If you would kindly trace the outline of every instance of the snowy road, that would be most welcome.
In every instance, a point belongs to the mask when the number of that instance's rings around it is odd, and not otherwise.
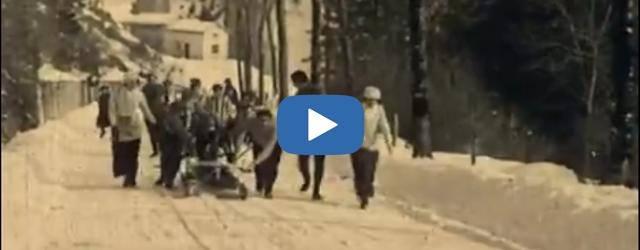
[[[90,107],[73,112],[60,121],[50,122],[40,129],[21,135],[2,151],[2,248],[15,250],[28,249],[189,249],[199,250],[212,249],[228,250],[241,249],[253,250],[284,249],[374,249],[479,249],[496,249],[461,236],[445,232],[435,226],[414,221],[378,198],[366,212],[357,209],[348,178],[344,180],[331,172],[326,178],[324,190],[327,200],[321,203],[309,201],[308,196],[297,192],[299,181],[293,158],[288,155],[281,167],[281,175],[276,187],[274,201],[252,196],[248,201],[223,200],[211,195],[182,199],[155,188],[151,184],[159,171],[152,166],[156,163],[147,158],[149,145],[143,141],[142,174],[139,178],[140,189],[134,190],[123,190],[117,181],[111,178],[108,139],[98,139],[93,124],[96,108]]]

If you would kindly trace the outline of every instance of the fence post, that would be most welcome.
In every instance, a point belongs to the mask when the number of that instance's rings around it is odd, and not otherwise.
[[[397,146],[397,142],[399,135],[399,117],[397,113],[394,113],[393,120],[393,133],[392,144],[394,147]]]
[[[43,90],[42,86],[40,82],[39,82],[35,84],[36,100],[36,109],[37,118],[39,126],[43,126],[46,122],[43,100]]]
[[[470,144],[471,150],[471,165],[474,166],[476,165],[477,159],[477,134],[475,130],[475,128],[472,132],[471,145]]]

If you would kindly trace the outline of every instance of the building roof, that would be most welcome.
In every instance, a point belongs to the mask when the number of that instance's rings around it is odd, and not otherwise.
[[[147,13],[142,14],[131,15],[124,19],[123,23],[129,24],[150,25],[168,25],[172,23],[179,18],[175,15],[171,14],[163,14]]]
[[[219,29],[214,23],[210,22],[206,22],[195,19],[181,19],[168,26],[168,29],[172,31],[198,32],[203,32],[211,30],[215,30]]]

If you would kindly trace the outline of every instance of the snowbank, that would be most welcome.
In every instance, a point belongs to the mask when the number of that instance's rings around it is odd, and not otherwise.
[[[470,166],[470,155],[435,152],[435,160],[415,160],[410,158],[410,149],[398,147],[391,158],[384,153],[377,176],[379,190],[389,199],[404,205],[398,206],[417,218],[432,222],[434,215],[457,222],[444,224],[456,231],[463,231],[475,237],[485,238],[486,234],[525,246],[529,249],[567,250],[638,249],[638,191],[620,186],[602,186],[580,183],[573,172],[562,166],[550,163],[539,163],[525,164],[520,162],[499,160],[484,156],[478,157],[476,166]],[[476,229],[481,229],[482,234],[478,234]]]
[[[541,187],[547,189],[550,198],[561,196],[571,200],[577,205],[577,209],[596,210],[608,209],[617,211],[624,219],[630,216],[638,218],[638,190],[627,188],[623,186],[613,186],[597,185],[581,183],[575,173],[566,167],[561,165],[545,162],[526,164],[521,162],[495,159],[487,156],[477,156],[475,165],[471,167],[470,155],[441,152],[434,153],[434,160],[411,160],[411,150],[406,147],[397,147],[391,160],[402,165],[425,167],[429,165],[437,165],[466,170],[481,180],[499,180],[519,184],[530,187]],[[405,141],[398,144],[405,145]]]

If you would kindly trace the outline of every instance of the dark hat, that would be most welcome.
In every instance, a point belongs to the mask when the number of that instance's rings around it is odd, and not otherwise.
[[[302,82],[309,82],[309,78],[307,74],[304,71],[300,70],[296,70],[291,74],[290,78],[295,81],[296,80],[298,80]]]
[[[220,83],[216,83],[212,85],[212,89],[215,90],[222,90],[223,88],[223,87]]]
[[[201,80],[198,78],[191,78],[190,81],[191,87],[197,87],[201,86]]]

